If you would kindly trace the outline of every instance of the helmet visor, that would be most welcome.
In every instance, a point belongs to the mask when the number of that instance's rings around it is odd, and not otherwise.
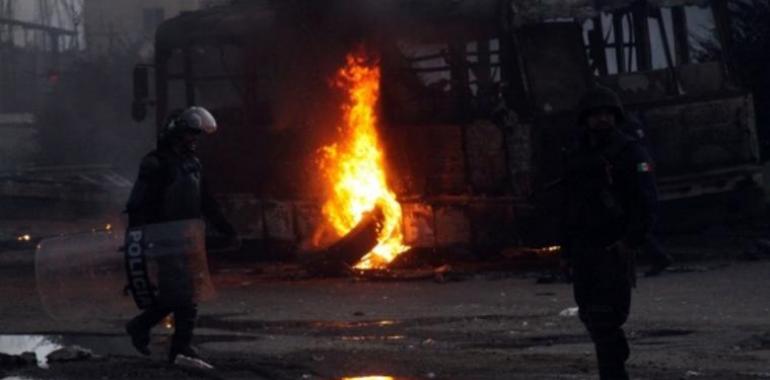
[[[191,129],[211,134],[217,131],[217,123],[213,115],[205,109],[197,106],[193,106],[184,111],[181,117]]]

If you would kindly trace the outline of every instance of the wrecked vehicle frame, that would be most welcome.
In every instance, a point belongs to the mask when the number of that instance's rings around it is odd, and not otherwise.
[[[318,134],[319,124],[333,124],[333,118],[316,111],[330,108],[312,97],[322,97],[329,70],[324,58],[362,43],[379,54],[382,71],[381,124],[394,188],[404,208],[406,244],[418,249],[471,248],[481,256],[511,245],[548,246],[556,239],[557,195],[539,191],[560,177],[562,150],[575,135],[574,110],[580,93],[595,81],[617,90],[632,116],[640,121],[657,165],[661,198],[671,202],[730,192],[761,182],[752,95],[731,77],[726,2],[682,0],[596,2],[575,0],[525,1],[476,0],[450,3],[432,0],[407,2],[393,1],[370,2],[275,3],[238,1],[232,4],[184,14],[163,23],[157,31],[154,64],[137,66],[135,119],[143,119],[148,104],[154,104],[157,127],[172,109],[197,104],[211,109],[223,126],[221,135],[202,149],[209,172],[237,171],[213,186],[243,236],[264,252],[280,256],[294,252],[322,220],[313,158],[324,136]],[[690,37],[707,21],[716,33],[700,36],[721,47],[721,53],[706,59]],[[154,92],[151,100],[147,82],[147,68],[154,70]]]

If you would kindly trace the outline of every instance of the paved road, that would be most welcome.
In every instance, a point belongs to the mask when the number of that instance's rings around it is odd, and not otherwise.
[[[445,283],[429,281],[395,282],[364,282],[347,279],[286,281],[267,281],[243,267],[215,274],[220,297],[202,307],[197,345],[218,369],[215,373],[189,372],[163,364],[162,358],[169,332],[161,328],[156,332],[153,359],[136,357],[127,345],[118,321],[55,321],[46,316],[37,298],[30,251],[0,252],[1,334],[32,334],[57,335],[52,340],[61,345],[81,344],[102,355],[102,359],[68,363],[50,363],[50,369],[27,368],[4,372],[34,378],[239,378],[312,379],[380,375],[411,379],[595,379],[592,347],[577,317],[559,315],[573,305],[569,284],[536,284],[534,278],[520,274],[484,273]],[[770,261],[739,261],[691,265],[695,271],[668,273],[654,279],[640,279],[628,328],[632,346],[631,373],[639,379],[745,379],[770,378]]]

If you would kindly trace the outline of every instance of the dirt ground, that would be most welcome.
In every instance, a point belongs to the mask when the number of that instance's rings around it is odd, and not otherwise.
[[[487,272],[463,275],[442,283],[430,280],[410,281],[360,281],[345,278],[290,280],[262,276],[269,264],[219,266],[214,275],[219,298],[202,306],[195,344],[217,370],[206,372],[187,370],[164,363],[170,329],[155,328],[152,358],[135,355],[122,331],[122,320],[55,321],[45,315],[35,288],[33,250],[8,247],[0,253],[0,352],[10,353],[8,341],[46,337],[58,346],[82,346],[99,355],[92,359],[47,363],[47,369],[32,365],[0,369],[0,379],[333,379],[389,376],[395,379],[596,379],[593,348],[580,322],[568,309],[574,306],[569,283],[538,284],[538,273],[516,272]],[[656,278],[641,278],[634,294],[632,315],[626,327],[633,348],[629,366],[633,379],[770,379],[770,259],[743,260],[739,243],[714,244],[707,239],[689,239],[677,254],[701,250],[730,250],[707,261],[689,262]]]

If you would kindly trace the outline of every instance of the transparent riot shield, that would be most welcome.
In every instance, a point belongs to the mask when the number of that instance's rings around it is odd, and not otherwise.
[[[208,269],[205,246],[205,226],[201,220],[196,219],[142,226],[125,232],[100,232],[68,235],[42,240],[37,248],[35,261],[37,289],[44,308],[51,317],[58,319],[124,319],[137,313],[137,306],[144,308],[155,306],[173,307],[180,302],[202,302],[214,296],[214,289]]]

